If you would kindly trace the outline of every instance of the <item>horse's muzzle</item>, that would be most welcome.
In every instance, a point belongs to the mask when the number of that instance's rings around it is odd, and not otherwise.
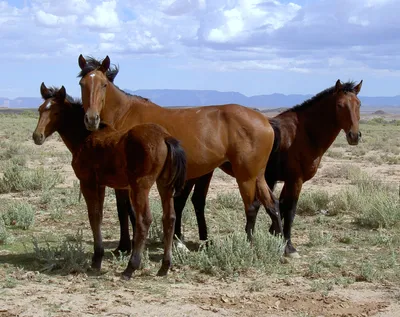
[[[350,131],[346,134],[346,138],[349,145],[356,145],[358,144],[360,140],[362,135],[360,131],[358,133],[354,133],[351,131]]]
[[[45,139],[45,137],[43,133],[40,133],[34,132],[32,136],[33,140],[36,145],[42,145],[44,143]]]
[[[95,131],[99,129],[100,120],[100,116],[98,114],[91,116],[90,116],[87,114],[85,114],[84,121],[85,125],[87,130],[91,131]]]

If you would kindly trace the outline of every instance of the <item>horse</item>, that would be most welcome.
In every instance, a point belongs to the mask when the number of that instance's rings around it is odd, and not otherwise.
[[[361,89],[363,80],[358,83],[350,82],[343,83],[338,79],[335,85],[319,93],[310,99],[283,112],[269,120],[275,132],[274,149],[271,154],[265,172],[265,178],[269,187],[274,190],[277,181],[283,181],[284,185],[279,198],[281,215],[283,220],[283,230],[286,241],[285,255],[294,258],[300,257],[291,240],[291,229],[295,216],[297,204],[303,183],[313,178],[317,171],[322,157],[342,130],[344,131],[349,145],[357,145],[361,137],[361,133],[359,129],[360,111],[361,103],[357,96]],[[202,179],[190,183],[181,193],[182,202],[187,199],[193,186],[197,186],[192,196],[196,195],[196,200],[201,207],[195,211],[198,219],[200,240],[207,240],[207,228],[204,215],[204,209],[208,186],[211,180],[212,173]],[[177,214],[177,223],[180,223],[180,214]],[[255,208],[259,209],[259,204],[254,203]],[[226,171],[229,166],[225,166]]]
[[[255,198],[264,206],[272,221],[269,232],[277,235],[283,233],[282,225],[279,210],[279,203],[267,185],[264,176],[267,163],[274,141],[274,131],[267,118],[257,111],[235,104],[178,109],[170,109],[161,107],[145,98],[128,94],[114,85],[113,81],[119,70],[118,67],[110,67],[110,60],[108,56],[100,62],[92,57],[85,59],[81,54],[77,60],[81,70],[79,74],[83,107],[85,112],[84,122],[86,127],[89,131],[96,131],[99,127],[101,122],[105,122],[119,131],[147,122],[157,123],[163,127],[173,136],[179,139],[187,155],[187,181],[203,177],[207,178],[218,166],[224,170],[224,165],[229,163],[229,174],[235,177],[244,205],[246,220],[245,230],[250,241],[255,227],[256,209],[254,205]],[[181,213],[184,206],[179,201],[179,197],[174,197],[175,210],[179,220],[175,227],[180,228]]]
[[[186,177],[186,155],[178,140],[169,135],[161,126],[152,123],[137,125],[126,131],[118,131],[104,124],[98,131],[92,133],[87,130],[83,122],[85,114],[81,102],[74,99],[67,95],[65,88],[48,88],[42,83],[40,91],[45,102],[39,107],[40,117],[32,137],[36,145],[42,145],[47,138],[55,132],[59,133],[63,141],[73,155],[71,166],[80,182],[81,191],[86,201],[89,219],[94,239],[94,252],[91,265],[93,269],[100,270],[104,251],[102,240],[101,227],[103,212],[103,206],[106,186],[118,189],[123,189],[129,192],[136,216],[136,222],[133,249],[127,268],[123,271],[123,277],[129,279],[140,266],[141,256],[152,220],[152,216],[149,207],[149,191],[155,182],[161,198],[163,211],[164,253],[161,267],[157,274],[161,276],[166,275],[171,265],[172,248],[175,217],[173,198],[174,190],[177,194],[184,185]]]

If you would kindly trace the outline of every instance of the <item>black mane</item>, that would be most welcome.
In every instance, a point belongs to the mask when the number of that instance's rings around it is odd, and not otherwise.
[[[78,77],[83,77],[89,73],[100,68],[102,64],[102,61],[96,60],[94,57],[90,56],[86,58],[86,64],[84,68],[82,69],[78,75]],[[113,82],[119,71],[119,67],[115,65],[112,67],[110,66],[108,70],[107,70],[105,74],[107,78],[110,82]]]
[[[74,98],[67,94],[66,95],[66,100],[75,108],[83,108],[82,101],[78,98]],[[60,88],[53,86],[47,88],[48,92],[48,94],[44,96],[43,95],[44,99],[55,98],[57,98],[57,94],[60,89]]]
[[[82,78],[83,77],[92,71],[99,69],[101,67],[102,61],[98,60],[91,56],[85,58],[86,60],[86,66],[81,71],[78,75],[78,77]],[[108,70],[107,70],[105,74],[108,80],[117,88],[122,92],[129,96],[131,96],[140,99],[144,101],[151,101],[147,98],[145,98],[137,95],[133,95],[124,91],[114,84],[114,79],[117,75],[119,71],[119,66],[115,65],[112,67],[110,66]]]
[[[303,110],[308,108],[316,102],[320,101],[322,99],[335,92],[335,86],[326,89],[300,104],[297,105],[287,110],[288,111],[296,111]],[[355,93],[355,89],[356,83],[352,81],[348,81],[350,82],[342,83],[342,87],[341,91],[346,93],[349,92]]]

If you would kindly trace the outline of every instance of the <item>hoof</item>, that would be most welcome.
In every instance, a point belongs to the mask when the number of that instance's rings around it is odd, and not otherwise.
[[[92,262],[91,267],[92,270],[95,271],[100,271],[101,269],[101,263],[96,262]]]
[[[185,252],[190,252],[190,251],[186,246],[184,243],[179,240],[174,240],[174,246],[177,250]]]
[[[157,276],[166,276],[169,270],[169,267],[161,267],[157,273]]]
[[[285,257],[295,259],[301,258],[300,254],[296,251],[295,252],[289,253],[285,253]]]
[[[132,275],[132,273],[131,272],[127,272],[126,269],[121,275],[121,280],[127,281],[131,279]]]

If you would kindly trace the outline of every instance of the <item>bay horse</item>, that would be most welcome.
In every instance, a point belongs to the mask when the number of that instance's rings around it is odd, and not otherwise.
[[[350,82],[343,83],[338,79],[335,85],[319,93],[310,99],[283,112],[269,120],[275,132],[274,149],[270,156],[265,173],[265,178],[272,191],[278,181],[283,181],[284,185],[279,198],[281,216],[282,214],[284,236],[286,240],[285,255],[293,258],[300,257],[291,240],[291,229],[295,216],[297,204],[303,183],[311,179],[316,174],[321,160],[324,154],[342,130],[344,131],[349,145],[357,145],[361,137],[361,133],[359,129],[360,111],[361,103],[357,96],[361,89],[363,81],[357,84]],[[184,205],[194,184],[195,188],[193,195],[199,206],[204,206],[195,210],[198,219],[200,240],[207,240],[207,229],[204,214],[205,199],[212,174],[208,174],[201,179],[193,181],[185,187],[180,196]],[[177,214],[177,223],[180,223],[181,214]],[[259,208],[259,203],[254,203],[255,209]],[[225,171],[230,168],[226,164]]]
[[[98,61],[93,58],[86,59],[80,54],[78,61],[81,70],[79,74],[83,106],[85,113],[84,122],[87,129],[95,132],[99,127],[101,122],[105,122],[119,131],[128,129],[136,125],[148,122],[156,123],[162,126],[173,136],[179,139],[187,155],[187,180],[196,179],[210,174],[217,167],[224,169],[224,165],[229,162],[229,173],[235,177],[243,200],[246,217],[246,224],[245,229],[250,240],[254,229],[256,216],[254,204],[255,198],[264,206],[272,221],[270,232],[276,234],[282,234],[283,230],[279,210],[279,204],[266,182],[264,176],[267,163],[274,141],[274,131],[267,118],[257,111],[235,104],[178,109],[170,109],[161,107],[145,98],[131,95],[119,89],[113,82],[119,68],[110,68],[110,60],[108,56],[102,61]],[[174,205],[177,214],[181,215],[184,204],[178,204],[175,197]],[[179,216],[179,229],[181,216]]]
[[[184,185],[186,174],[186,156],[184,151],[177,140],[171,136],[160,126],[152,123],[137,125],[125,131],[120,132],[108,126],[104,126],[96,132],[88,132],[83,122],[85,114],[81,102],[75,100],[66,94],[65,88],[48,88],[42,83],[40,91],[45,102],[39,107],[40,115],[37,126],[33,134],[34,144],[41,145],[51,135],[57,131],[73,156],[72,163],[73,170],[80,182],[81,191],[86,201],[89,219],[94,239],[94,254],[92,258],[92,268],[100,270],[104,250],[102,239],[101,228],[105,190],[106,186],[129,191],[131,200],[135,211],[136,221],[133,249],[128,265],[122,275],[126,278],[130,278],[132,274],[140,265],[142,253],[152,219],[151,212],[149,208],[149,191],[155,182],[162,201],[163,214],[164,254],[161,267],[157,274],[164,275],[168,272],[171,262],[175,215],[172,198],[174,191],[179,192]]]

